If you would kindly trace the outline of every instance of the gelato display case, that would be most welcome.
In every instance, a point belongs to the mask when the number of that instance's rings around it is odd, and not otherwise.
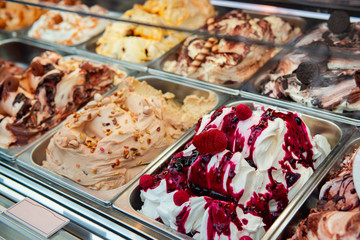
[[[339,228],[343,237],[358,236],[360,232],[357,228],[347,228],[346,224],[356,221],[359,201],[355,184],[359,171],[352,170],[358,161],[360,114],[360,9],[355,1],[301,1],[283,0],[265,1],[175,0],[96,1],[92,0],[0,0],[0,239],[289,239],[300,239],[305,236],[332,236],[331,223],[345,216],[344,226]],[[319,227],[309,227],[309,222],[315,222]],[[324,217],[332,220],[318,220]]]

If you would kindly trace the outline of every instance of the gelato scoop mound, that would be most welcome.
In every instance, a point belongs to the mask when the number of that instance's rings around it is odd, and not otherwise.
[[[326,138],[321,135],[312,136],[308,128],[297,113],[285,112],[263,107],[257,107],[251,113],[246,107],[223,107],[204,116],[198,123],[194,139],[187,144],[184,150],[176,154],[170,161],[169,165],[161,172],[152,176],[155,180],[142,187],[140,195],[143,205],[140,212],[151,218],[160,220],[165,224],[178,231],[189,235],[197,239],[239,239],[249,237],[259,240],[265,232],[284,209],[317,167],[330,151],[330,146]],[[227,142],[225,149],[217,148],[215,152],[209,147],[204,148],[203,144],[213,146],[213,142],[217,141],[219,134],[208,134],[203,137],[205,143],[199,145],[202,149],[198,149],[197,137],[213,131],[222,131]],[[241,111],[246,111],[248,117],[239,121],[237,117]]]
[[[107,190],[117,188],[127,183],[148,164],[192,126],[201,115],[211,110],[216,104],[215,94],[211,93],[207,98],[190,95],[185,98],[183,104],[177,103],[174,99],[175,95],[171,93],[163,93],[144,82],[140,82],[132,78],[128,78],[119,85],[118,89],[113,95],[102,98],[99,94],[80,111],[67,118],[63,127],[52,138],[47,149],[46,159],[43,163],[43,167],[68,178],[82,185],[94,190]]]

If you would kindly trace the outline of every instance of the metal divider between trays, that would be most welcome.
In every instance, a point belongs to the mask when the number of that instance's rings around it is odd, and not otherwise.
[[[360,125],[360,120],[355,120],[325,112],[316,109],[312,109],[294,104],[268,98],[239,90],[230,89],[216,85],[198,82],[197,80],[180,76],[173,74],[168,74],[158,70],[114,59],[89,52],[81,48],[81,46],[70,47],[29,38],[21,33],[16,33],[11,36],[13,37],[18,36],[19,39],[26,41],[51,47],[57,50],[70,51],[70,52],[109,63],[121,64],[127,68],[143,72],[144,73],[148,72],[160,76],[168,77],[183,83],[190,83],[197,87],[203,87],[207,89],[213,89],[231,95],[238,96],[238,99],[248,99],[265,103],[268,104],[271,100],[271,105],[282,107],[288,107],[333,121],[337,121],[352,125]],[[302,190],[298,195],[289,205],[284,212],[275,223],[279,222],[280,224],[275,224],[278,228],[276,231],[274,223],[268,232],[263,238],[268,237],[272,239],[276,237],[281,229],[291,215],[293,215],[293,209],[305,201],[305,195],[301,197],[300,193],[308,194],[309,189],[307,190]],[[339,156],[344,147],[338,145],[342,144],[343,145],[350,141],[354,136],[354,132],[350,133],[346,133],[338,144],[333,150],[328,158],[330,158],[329,165],[335,161],[334,159]],[[179,143],[173,145],[165,152],[164,152],[162,157],[170,156],[169,153],[173,151],[180,142],[187,141],[191,138],[191,132],[190,135],[183,135],[183,138],[179,139]],[[322,172],[315,172],[312,177],[314,183],[320,181],[324,173],[328,168],[324,168]],[[232,6],[244,6],[247,4],[225,1],[211,1],[214,3],[222,4]],[[311,17],[318,16],[318,18],[324,20],[328,18],[328,14],[311,12],[308,16]],[[148,172],[155,168],[156,162],[149,165],[146,172]],[[299,14],[305,14],[305,11],[295,11]],[[136,185],[135,180],[127,189],[127,192],[132,185]],[[56,192],[63,194],[62,192],[55,189],[52,189]],[[187,237],[181,234],[180,238]],[[281,12],[285,14],[289,14],[289,12]],[[116,201],[115,197],[111,202]],[[283,219],[282,224],[279,220]],[[99,211],[94,208],[93,211]],[[38,142],[34,142],[34,146]],[[38,139],[39,143],[42,140]],[[123,197],[120,195],[120,200]],[[307,183],[305,186],[309,187]],[[291,203],[291,209],[289,208]],[[111,227],[116,228],[116,226]]]

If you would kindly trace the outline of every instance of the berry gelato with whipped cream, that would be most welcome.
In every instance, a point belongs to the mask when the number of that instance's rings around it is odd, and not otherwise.
[[[265,232],[284,209],[318,166],[330,152],[330,146],[326,138],[321,135],[312,136],[309,129],[298,113],[282,111],[263,106],[259,106],[252,110],[248,105],[241,104],[235,107],[223,107],[206,115],[198,122],[194,138],[186,145],[184,150],[173,156],[168,165],[163,169],[152,175],[142,175],[139,183],[141,190],[140,196],[143,204],[139,212],[151,218],[155,219],[176,230],[197,239],[260,239]]]

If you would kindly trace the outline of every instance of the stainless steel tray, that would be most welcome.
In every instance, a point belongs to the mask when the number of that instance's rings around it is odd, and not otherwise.
[[[221,87],[227,89],[228,93],[231,94],[237,95],[236,89],[240,89],[244,85],[246,81],[238,83],[222,84],[217,84],[204,81],[192,78],[165,71],[163,67],[166,61],[176,60],[178,57],[181,50],[183,44],[181,43],[163,55],[159,60],[154,62],[149,65],[149,72],[153,74],[159,75],[163,75],[180,78],[192,82],[199,82],[210,87],[217,88]],[[300,28],[303,33],[309,26],[313,24],[311,21],[307,21],[303,18],[295,16],[284,15],[275,12],[274,15],[281,17],[289,22],[295,26]],[[269,15],[266,11],[257,11],[254,5],[254,9],[249,9],[243,11],[247,13],[253,18],[262,18]],[[296,40],[298,36],[297,35],[294,39],[290,40],[288,44],[291,45]],[[256,70],[259,71],[264,66],[261,66]],[[234,10],[236,8],[232,8],[228,11]],[[229,80],[231,80],[231,76],[229,76]]]
[[[27,170],[35,173],[52,181],[52,182],[77,194],[101,204],[108,205],[119,194],[125,190],[142,174],[138,174],[133,180],[126,184],[115,189],[104,191],[106,190],[98,191],[89,189],[64,177],[58,175],[42,167],[41,168],[42,163],[46,158],[45,152],[48,144],[51,138],[55,133],[53,130],[52,133],[47,135],[34,146],[34,145],[23,153],[16,157],[16,161],[19,165]],[[192,94],[199,96],[208,96],[210,90],[202,89],[188,85],[180,84],[173,80],[154,76],[151,76],[141,76],[137,78],[140,80],[145,81],[155,88],[163,91],[164,92],[173,92],[176,96],[175,101],[182,102],[187,95]],[[228,96],[215,92],[217,99],[216,109],[224,103],[224,102],[228,100]],[[156,157],[150,165],[159,161],[162,157],[175,143],[163,151],[163,153]]]
[[[295,111],[301,114],[302,118],[309,128],[312,135],[319,134],[323,134],[328,140],[331,145],[332,151],[320,165],[317,170],[310,178],[307,184],[302,188],[304,189],[308,188],[311,183],[316,179],[317,175],[323,171],[327,164],[347,141],[349,136],[354,131],[355,127],[329,118],[320,118],[312,114],[308,111],[295,108],[292,106],[283,106],[279,109],[291,111]],[[142,224],[154,228],[156,231],[169,233],[173,238],[180,239],[192,239],[185,235],[180,233],[150,218],[143,215],[138,212],[142,205],[142,201],[140,199],[140,188],[137,181],[122,194],[118,198],[113,205],[114,208],[134,218]],[[153,165],[148,167],[144,173],[151,174],[159,171],[161,167],[167,163],[175,153],[181,151],[184,145],[191,139],[194,134],[194,130],[193,132],[188,132],[188,134],[163,156],[162,160]],[[266,106],[271,106],[268,104],[263,102],[250,100],[242,98],[237,98],[236,101],[232,101],[227,104],[227,106],[235,106],[241,103],[251,106],[253,103],[262,104]],[[284,212],[293,211],[294,205],[298,201],[294,198]],[[281,223],[280,216],[286,216],[286,212],[280,215],[279,219],[274,222],[273,226],[277,226]],[[271,227],[269,231],[274,231],[274,227]],[[265,236],[263,239],[267,239]]]
[[[261,94],[264,84],[268,82],[269,75],[275,71],[283,57],[290,57],[295,54],[300,54],[295,52],[295,50],[288,49],[272,59],[259,71],[243,85],[242,90],[251,93],[255,94],[260,95],[268,99],[268,101],[274,101],[275,99],[271,97]],[[327,114],[333,114],[340,118],[344,119],[347,121],[352,121],[359,126],[360,122],[360,110],[351,112],[345,111],[344,113],[340,113],[333,111],[321,108],[309,107],[306,108],[314,109],[315,111],[319,110]],[[308,35],[312,31],[319,27],[324,22],[318,22],[307,30],[302,36],[298,38],[296,42],[300,41]],[[305,106],[292,100],[285,99],[284,97],[280,99],[276,99],[283,102],[287,104],[295,104],[299,106]],[[351,17],[353,21],[360,21],[360,18]],[[310,56],[307,56],[307,59],[311,61]]]
[[[96,53],[96,50],[97,42],[102,35],[103,34],[100,34],[86,42],[83,47],[88,51],[94,53]],[[146,68],[146,71],[149,65],[155,64],[163,57],[161,56],[148,62],[140,63],[135,63],[129,62],[127,63],[129,63],[141,66]],[[227,11],[226,8],[225,8],[219,6],[215,8],[218,13],[223,13]],[[177,48],[178,44],[174,46],[162,56],[167,54],[168,52],[173,50],[173,49]],[[128,9],[123,9],[124,12],[130,9],[131,9],[131,7]],[[128,61],[121,60],[118,60],[116,61],[126,62]],[[140,1],[142,5],[145,1]]]
[[[319,175],[317,179],[313,182],[312,186],[308,188],[305,195],[301,196],[299,203],[287,217],[282,222],[277,225],[277,229],[274,228],[272,234],[267,234],[268,239],[284,239],[291,238],[295,232],[301,220],[305,219],[308,215],[311,209],[312,208],[316,208],[317,203],[319,200],[319,193],[321,188],[330,174],[335,173],[339,168],[340,170],[340,165],[344,159],[345,156],[350,155],[354,152],[354,150],[360,147],[360,132],[357,128],[353,134],[350,138],[348,142],[342,146],[338,153],[329,161],[327,165]]]
[[[0,58],[5,60],[14,62],[20,66],[24,68],[28,67],[32,59],[39,55],[45,51],[53,51],[58,53],[65,58],[70,58],[74,57],[82,59],[88,59],[81,56],[73,55],[70,51],[68,52],[51,47],[29,41],[17,39],[7,39],[0,42]],[[0,156],[8,160],[13,160],[15,156],[22,152],[36,142],[36,141],[31,142],[26,145],[19,147],[7,149],[0,148]],[[114,65],[114,67],[122,71],[128,76],[135,73],[126,69],[118,65]],[[90,61],[104,64],[103,63],[95,59],[91,59]]]

